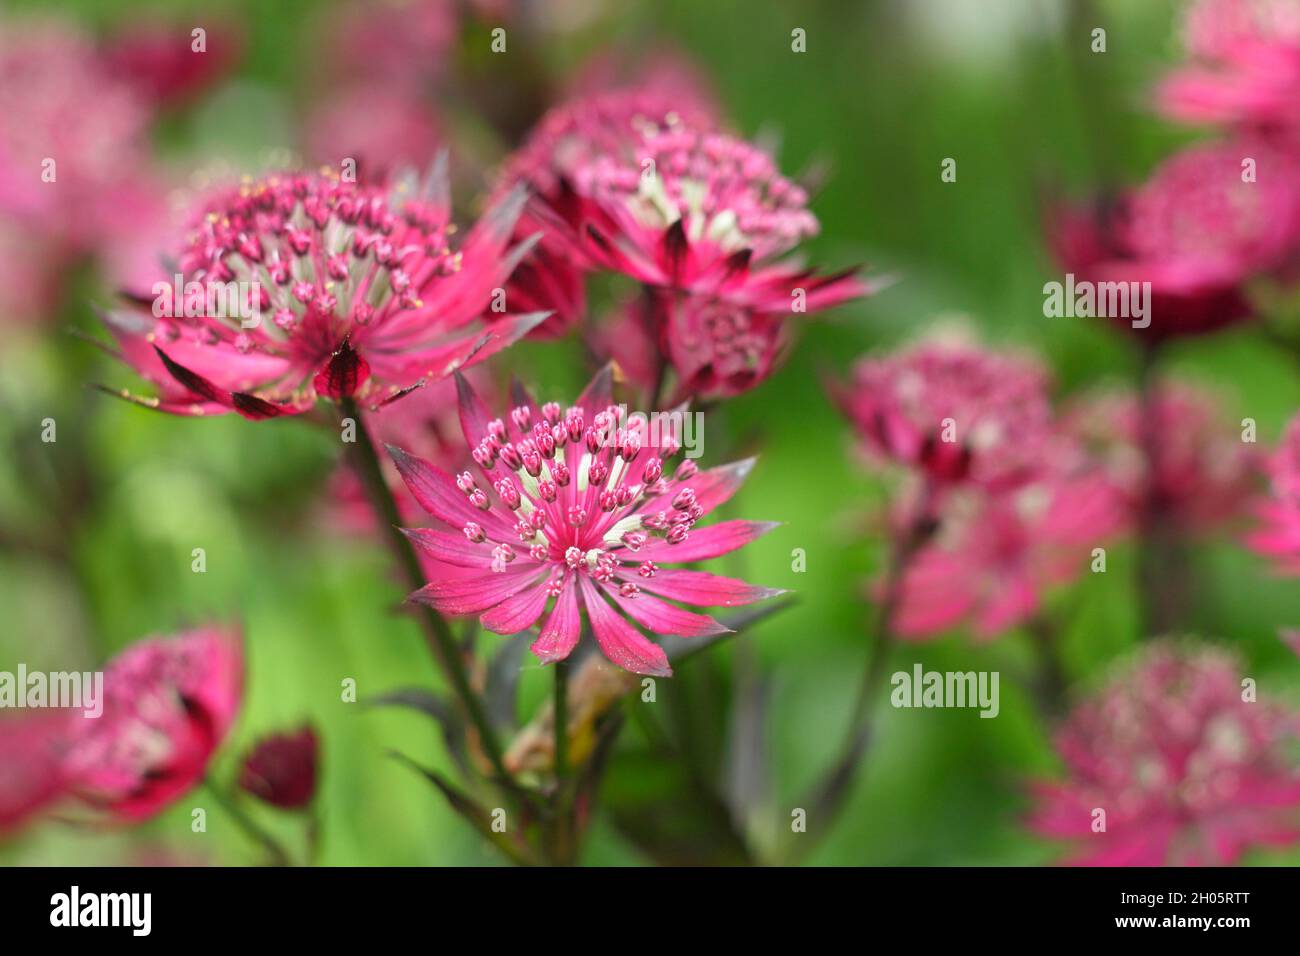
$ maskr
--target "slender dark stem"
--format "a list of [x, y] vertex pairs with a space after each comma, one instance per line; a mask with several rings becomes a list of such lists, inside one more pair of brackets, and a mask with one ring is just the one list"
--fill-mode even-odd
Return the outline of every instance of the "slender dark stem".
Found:
[[1158, 636], [1176, 624], [1180, 602], [1176, 546], [1160, 484], [1163, 436], [1161, 432], [1159, 383], [1157, 377], [1158, 345], [1149, 344], [1140, 352], [1138, 372], [1140, 446], [1144, 460], [1144, 483], [1138, 518], [1137, 566], [1140, 618], [1140, 638]]
[[[419, 589], [426, 583], [423, 569], [410, 541], [400, 530], [401, 520], [395, 499], [383, 473], [377, 452], [359, 408], [353, 399], [347, 398], [340, 403], [341, 416], [355, 421], [356, 441], [350, 444], [352, 461], [391, 548], [411, 588]], [[425, 631], [429, 645], [451, 686], [466, 718], [477, 733], [483, 750], [501, 783], [509, 785], [512, 779], [504, 764], [501, 747], [480, 699], [473, 689], [455, 639], [445, 619], [432, 608], [425, 605], [416, 605], [417, 615]]]
[[292, 862], [288, 853], [284, 848], [272, 835], [249, 816], [233, 796], [227, 793], [210, 778], [205, 778], [203, 783], [222, 808], [236, 823], [243, 832], [267, 851], [273, 866], [291, 866]]
[[558, 865], [566, 866], [572, 864], [574, 851], [569, 759], [568, 752], [568, 689], [569, 661], [559, 661], [554, 666], [554, 693], [553, 700], [555, 789], [552, 800], [551, 838], [550, 842], [552, 861]]
[[1058, 717], [1066, 710], [1069, 681], [1060, 656], [1058, 636], [1047, 619], [1040, 615], [1029, 622], [1028, 628], [1038, 656], [1039, 673], [1035, 688], [1040, 708], [1047, 717]]
[[554, 741], [555, 745], [554, 764], [557, 783], [562, 787], [569, 774], [568, 757], [568, 661], [560, 660], [554, 666]]
[[935, 532], [932, 490], [926, 489], [917, 515], [893, 542], [881, 601], [876, 618], [871, 645], [855, 699], [848, 730], [838, 756], [812, 792], [806, 803], [809, 813], [809, 832], [788, 850], [788, 862], [794, 862], [806, 855], [829, 830], [845, 803], [855, 771], [865, 755], [872, 739], [871, 710], [886, 677], [894, 645], [893, 620], [900, 602], [906, 572], [916, 554]]

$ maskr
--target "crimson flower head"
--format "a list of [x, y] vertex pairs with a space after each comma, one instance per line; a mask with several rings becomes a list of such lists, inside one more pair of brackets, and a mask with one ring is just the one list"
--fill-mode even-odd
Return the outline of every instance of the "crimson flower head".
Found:
[[532, 194], [515, 232], [520, 239], [540, 230], [543, 238], [512, 274], [506, 301], [517, 311], [549, 310], [553, 316], [537, 330], [539, 334], [560, 335], [583, 317], [586, 307], [585, 276], [597, 266], [582, 241], [589, 210], [574, 188], [578, 171], [598, 156], [627, 153], [643, 129], [674, 126], [688, 120], [708, 129], [716, 123], [716, 112], [707, 95], [678, 73], [646, 76], [633, 85], [576, 96], [545, 113], [520, 149], [507, 160], [498, 189], [501, 194], [524, 183]]
[[274, 806], [284, 809], [299, 809], [308, 805], [316, 793], [319, 744], [314, 730], [308, 725], [295, 731], [274, 734], [259, 741], [245, 759], [239, 778], [239, 786], [248, 793]]
[[682, 124], [644, 129], [628, 150], [596, 156], [576, 171], [576, 187], [587, 209], [583, 242], [588, 255], [597, 266], [632, 277], [645, 286], [641, 319], [654, 333], [660, 352], [678, 377], [677, 396], [729, 397], [755, 386], [772, 372], [786, 340], [786, 322], [791, 316], [818, 312], [871, 291], [853, 270], [823, 276], [786, 256], [803, 240], [816, 234], [819, 227], [803, 188], [782, 175], [769, 155], [757, 146], [724, 133]]
[[507, 244], [524, 198], [522, 191], [506, 196], [454, 247], [455, 226], [451, 223], [445, 160], [440, 160], [425, 184], [405, 175], [388, 190], [344, 181], [336, 171], [274, 174], [221, 192], [202, 204], [176, 260], [182, 283], [164, 277], [149, 296], [138, 295], [139, 309], [111, 311], [106, 318], [124, 360], [159, 387], [158, 398], [135, 400], [171, 413], [195, 415], [236, 411], [247, 418], [258, 419], [307, 411], [318, 398], [386, 402], [428, 379], [436, 380], [480, 361], [526, 334], [543, 316], [523, 315], [485, 330], [480, 317], [524, 250]]
[[1174, 71], [1156, 89], [1156, 103], [1161, 112], [1174, 119], [1194, 123], [1222, 124], [1284, 138], [1295, 144], [1300, 133], [1300, 8], [1291, 0], [1196, 0], [1187, 10], [1183, 28], [1190, 62]]
[[1109, 316], [1135, 333], [1158, 339], [1207, 332], [1254, 316], [1246, 285], [1251, 278], [1276, 272], [1293, 260], [1300, 225], [1300, 167], [1290, 152], [1276, 148], [1261, 139], [1245, 139], [1192, 147], [1168, 159], [1143, 186], [1106, 204], [1057, 210], [1049, 222], [1050, 241], [1062, 265], [1079, 279], [1095, 283], [1150, 283], [1149, 328], [1133, 325], [1136, 315]]
[[668, 675], [672, 672], [664, 651], [642, 633], [690, 637], [727, 632], [714, 618], [668, 602], [700, 606], [742, 606], [781, 592], [701, 571], [662, 566], [713, 558], [739, 548], [770, 530], [773, 524], [734, 520], [696, 528], [697, 522], [732, 497], [750, 471], [753, 460], [701, 471], [690, 458], [670, 464], [682, 449], [674, 428], [646, 416], [628, 416], [611, 401], [611, 373], [607, 366], [569, 409], [552, 402], [540, 407], [519, 387], [509, 416], [493, 419], [466, 381], [459, 378], [461, 423], [481, 479], [466, 471], [455, 477], [394, 447], [389, 450], [416, 501], [448, 529], [407, 529], [406, 534], [433, 559], [479, 571], [476, 577], [434, 580], [410, 597], [450, 615], [480, 615], [484, 628], [511, 635], [543, 623], [531, 649], [544, 663], [566, 659], [578, 643], [585, 619], [605, 656], [622, 669], [641, 674]]
[[185, 632], [170, 638], [149, 638], [134, 644], [107, 665], [104, 675], [104, 708], [98, 719], [75, 714], [62, 767], [67, 792], [119, 820], [134, 822], [152, 817], [203, 780], [210, 759], [232, 726], [242, 700], [243, 674], [242, 639], [237, 632], [214, 628]]
[[1249, 547], [1273, 561], [1279, 573], [1290, 576], [1300, 575], [1300, 415], [1289, 423], [1278, 447], [1266, 464], [1271, 490], [1271, 495], [1256, 506], [1259, 525], [1245, 538]]
[[909, 468], [940, 488], [971, 482], [990, 488], [1017, 486], [1037, 470], [1051, 436], [1051, 410], [1048, 402], [1046, 373], [1038, 364], [1020, 356], [1003, 355], [959, 341], [935, 338], [882, 357], [864, 357], [857, 362], [848, 383], [831, 387], [840, 406], [854, 426], [869, 457]]
[[1077, 579], [1084, 572], [1092, 550], [1117, 533], [1128, 518], [1121, 498], [1099, 470], [1083, 462], [1071, 462], [1066, 449], [1054, 449], [1052, 464], [1022, 486], [993, 493], [974, 486], [962, 486], [937, 505], [934, 533], [909, 561], [902, 575], [892, 627], [901, 638], [921, 641], [960, 625], [981, 641], [994, 638], [1038, 614], [1047, 591]]
[[1036, 785], [1037, 805], [1030, 826], [1045, 836], [1071, 841], [1075, 849], [1069, 863], [1106, 866], [1231, 865], [1250, 847], [1285, 847], [1300, 840], [1300, 772], [1293, 751], [1299, 714], [1263, 700], [1244, 699], [1241, 667], [1230, 654], [1214, 649], [1164, 642], [1149, 646], [1128, 671], [1115, 678], [1069, 717], [1058, 737], [1058, 751], [1067, 768], [1064, 780]]
[[[1065, 410], [1062, 427], [1085, 447], [1125, 506], [1131, 524], [1136, 524], [1141, 513], [1189, 531], [1210, 530], [1241, 515], [1252, 498], [1259, 471], [1257, 459], [1223, 410], [1221, 401], [1213, 393], [1188, 383], [1178, 382], [1160, 385], [1146, 412], [1137, 394], [1121, 390], [1104, 390], [1079, 397]], [[1152, 441], [1155, 460], [1153, 475], [1144, 446]]]

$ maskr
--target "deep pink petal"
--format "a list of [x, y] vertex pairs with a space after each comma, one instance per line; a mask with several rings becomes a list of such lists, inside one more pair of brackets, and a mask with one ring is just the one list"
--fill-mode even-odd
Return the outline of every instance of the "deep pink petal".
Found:
[[705, 572], [674, 569], [665, 570], [661, 569], [651, 578], [627, 578], [636, 581], [642, 588], [668, 598], [699, 606], [732, 606], [745, 605], [785, 593], [784, 589], [775, 589], [751, 585], [742, 581]]
[[656, 635], [675, 635], [685, 637], [705, 636], [732, 633], [729, 629], [710, 616], [689, 611], [667, 603], [642, 592], [630, 598], [625, 598], [614, 588], [607, 588], [606, 592], [633, 620]]
[[430, 583], [410, 595], [408, 600], [433, 606], [441, 612], [453, 615], [478, 614], [496, 606], [515, 594], [538, 581], [540, 568], [533, 562], [517, 571], [502, 573], [492, 573], [479, 577]]
[[484, 627], [496, 633], [509, 635], [518, 633], [531, 627], [540, 617], [546, 606], [548, 595], [545, 585], [540, 585], [523, 590], [502, 602], [482, 616], [481, 622]]
[[662, 648], [646, 639], [644, 635], [613, 610], [596, 587], [585, 574], [579, 577], [583, 602], [596, 639], [605, 655], [610, 661], [622, 668], [633, 673], [655, 676], [670, 676], [672, 672], [665, 653]]
[[515, 537], [514, 528], [493, 512], [480, 510], [471, 505], [452, 478], [432, 463], [412, 455], [390, 444], [387, 449], [404, 481], [416, 500], [428, 513], [454, 527], [462, 528], [469, 522], [478, 523], [495, 537], [511, 540]]
[[666, 538], [655, 538], [637, 555], [658, 562], [686, 562], [714, 558], [736, 550], [779, 526], [779, 522], [760, 522], [741, 520], [732, 520], [701, 528], [692, 528], [685, 540], [677, 544], [670, 544]]
[[567, 658], [579, 640], [581, 629], [581, 618], [574, 579], [575, 574], [567, 575], [560, 594], [538, 638], [531, 646], [531, 651], [544, 662], [549, 663]]

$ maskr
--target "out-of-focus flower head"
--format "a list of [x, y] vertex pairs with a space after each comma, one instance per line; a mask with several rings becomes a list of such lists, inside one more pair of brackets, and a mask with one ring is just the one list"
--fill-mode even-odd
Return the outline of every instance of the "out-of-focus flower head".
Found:
[[674, 126], [688, 121], [704, 129], [716, 126], [717, 114], [710, 95], [674, 71], [654, 71], [626, 86], [608, 90], [599, 85], [588, 86], [544, 115], [523, 145], [506, 162], [497, 190], [504, 191], [525, 183], [533, 195], [517, 227], [520, 237], [541, 230], [543, 239], [513, 275], [506, 297], [512, 311], [551, 310], [554, 316], [538, 330], [539, 334], [560, 335], [581, 318], [586, 310], [585, 276], [597, 266], [585, 250], [582, 236], [588, 212], [574, 185], [579, 170], [599, 155], [628, 153], [643, 130]]
[[[1101, 466], [1110, 484], [1124, 500], [1133, 523], [1144, 508], [1155, 509], [1155, 518], [1191, 530], [1207, 530], [1243, 514], [1253, 496], [1260, 465], [1248, 444], [1241, 442], [1241, 434], [1224, 415], [1221, 402], [1213, 394], [1184, 382], [1159, 385], [1148, 419], [1137, 394], [1120, 390], [1101, 391], [1078, 398], [1065, 410], [1064, 428], [1081, 442]], [[1149, 486], [1145, 446], [1149, 441], [1155, 447], [1156, 474], [1153, 488]]]
[[102, 55], [109, 71], [132, 84], [147, 101], [163, 108], [174, 108], [187, 105], [210, 88], [233, 68], [241, 52], [243, 38], [234, 24], [204, 22], [201, 49], [195, 49], [200, 40], [193, 35], [194, 26], [178, 22], [168, 24], [135, 22], [119, 31], [106, 42]]
[[245, 759], [239, 776], [239, 786], [246, 792], [274, 806], [284, 809], [299, 809], [310, 804], [315, 794], [317, 785], [319, 741], [311, 726], [304, 726], [296, 731], [273, 734], [259, 741]]
[[130, 213], [131, 196], [121, 191], [133, 173], [145, 166], [144, 135], [151, 114], [133, 88], [106, 68], [91, 41], [74, 28], [55, 20], [5, 22], [0, 34], [0, 212], [24, 225], [33, 237], [61, 242], [81, 251]]
[[1246, 540], [1249, 547], [1273, 561], [1279, 573], [1291, 576], [1300, 575], [1300, 416], [1290, 422], [1277, 449], [1264, 466], [1271, 484], [1271, 496], [1255, 505], [1259, 526], [1248, 535]]
[[329, 66], [345, 82], [364, 80], [382, 83], [392, 89], [419, 90], [438, 80], [443, 74], [459, 29], [459, 19], [455, 3], [449, 0], [357, 0], [346, 5], [340, 14], [331, 19], [331, 33], [324, 46], [331, 51]]
[[885, 356], [866, 356], [857, 362], [847, 383], [831, 386], [834, 397], [856, 430], [869, 457], [909, 468], [941, 489], [970, 482], [995, 490], [1018, 486], [1036, 474], [1051, 437], [1051, 409], [1047, 398], [1048, 376], [1040, 364], [1020, 356], [993, 352], [955, 339], [933, 338]]
[[672, 673], [666, 655], [640, 628], [658, 635], [696, 636], [726, 632], [713, 617], [680, 608], [659, 598], [700, 606], [737, 606], [763, 599], [779, 592], [701, 571], [660, 567], [721, 556], [769, 531], [773, 525], [734, 519], [698, 529], [695, 524], [733, 495], [753, 466], [751, 460], [700, 472], [692, 459], [669, 465], [682, 448], [671, 418], [624, 417], [622, 408], [611, 404], [611, 371], [606, 367], [568, 410], [553, 402], [540, 407], [519, 387], [508, 418], [492, 419], [467, 382], [461, 385], [461, 421], [485, 486], [468, 471], [455, 477], [398, 449], [389, 449], [416, 501], [451, 530], [411, 529], [405, 533], [436, 560], [478, 570], [476, 578], [432, 582], [410, 597], [451, 615], [481, 615], [481, 624], [494, 632], [515, 635], [545, 618], [531, 651], [546, 663], [566, 659], [579, 641], [584, 616], [607, 659], [630, 672], [660, 675]]
[[66, 712], [46, 709], [0, 718], [0, 764], [5, 770], [0, 776], [0, 837], [19, 828], [65, 794], [65, 786], [62, 761], [67, 745], [67, 730], [69, 722]]
[[[1036, 785], [1038, 805], [1030, 824], [1040, 834], [1072, 842], [1075, 851], [1068, 861], [1080, 865], [1141, 866], [1168, 865], [1230, 865], [1251, 847], [1286, 847], [1300, 840], [1300, 771], [1293, 752], [1299, 715], [1265, 700], [1244, 701], [1239, 662], [1221, 650], [1162, 641], [1147, 648], [1133, 664], [1075, 710], [1058, 735], [1058, 750], [1066, 766], [1065, 780]], [[1105, 812], [1105, 830], [1094, 829], [1098, 809]]]
[[202, 204], [176, 262], [185, 286], [176, 295], [167, 276], [147, 295], [137, 295], [139, 309], [112, 311], [105, 316], [125, 361], [160, 388], [158, 398], [134, 400], [168, 412], [193, 415], [236, 411], [252, 420], [304, 412], [319, 398], [386, 402], [426, 380], [436, 380], [482, 360], [524, 336], [543, 316], [516, 316], [485, 329], [480, 317], [527, 247], [509, 248], [510, 235], [525, 197], [521, 191], [506, 195], [454, 248], [444, 156], [424, 183], [407, 174], [387, 190], [343, 181], [336, 170], [274, 174], [224, 190]]
[[339, 167], [347, 159], [354, 160], [365, 176], [380, 180], [396, 169], [423, 165], [440, 150], [442, 137], [432, 109], [418, 98], [380, 84], [368, 83], [344, 88], [324, 99], [313, 112], [306, 125], [307, 154], [325, 164]]
[[167, 638], [149, 638], [132, 645], [109, 664], [104, 673], [104, 703], [102, 716], [94, 718], [74, 713], [61, 769], [66, 792], [115, 818], [129, 823], [149, 818], [201, 782], [211, 758], [233, 724], [242, 700], [243, 676], [242, 640], [238, 632], [208, 627]]
[[968, 627], [977, 639], [994, 638], [1035, 616], [1047, 591], [1075, 580], [1085, 569], [1092, 550], [1120, 531], [1127, 517], [1121, 500], [1104, 476], [1058, 440], [1040, 475], [1021, 487], [994, 493], [968, 485], [939, 502], [933, 537], [906, 563], [891, 627], [901, 638], [923, 639], [958, 626]]
[[1184, 24], [1185, 42], [1192, 61], [1170, 73], [1156, 89], [1156, 105], [1165, 115], [1178, 121], [1227, 125], [1266, 135], [1277, 135], [1294, 144], [1300, 131], [1300, 6], [1292, 0], [1198, 0], [1188, 7]]
[[1151, 340], [1210, 331], [1252, 317], [1253, 311], [1245, 290], [1248, 280], [1286, 267], [1294, 257], [1300, 220], [1300, 166], [1290, 154], [1256, 139], [1195, 146], [1168, 159], [1142, 187], [1112, 202], [1055, 211], [1049, 223], [1049, 237], [1060, 263], [1078, 279], [1094, 282], [1150, 282], [1149, 328], [1134, 328], [1132, 314], [1109, 317]]

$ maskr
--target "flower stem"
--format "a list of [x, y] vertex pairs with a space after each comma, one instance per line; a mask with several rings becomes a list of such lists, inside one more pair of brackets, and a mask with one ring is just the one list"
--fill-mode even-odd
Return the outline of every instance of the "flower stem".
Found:
[[557, 865], [566, 866], [572, 864], [575, 850], [571, 803], [570, 772], [568, 752], [568, 694], [569, 662], [562, 660], [555, 664], [553, 699], [555, 789], [552, 800], [551, 840], [551, 859]]
[[1139, 442], [1144, 461], [1144, 483], [1138, 518], [1137, 555], [1137, 578], [1140, 625], [1139, 639], [1157, 636], [1175, 626], [1182, 601], [1180, 593], [1183, 584], [1175, 540], [1166, 513], [1166, 505], [1160, 485], [1163, 437], [1161, 431], [1159, 386], [1156, 371], [1160, 348], [1152, 343], [1141, 350], [1139, 358], [1138, 379], [1139, 405]]
[[288, 853], [278, 841], [247, 814], [234, 797], [213, 781], [211, 777], [204, 777], [204, 784], [222, 808], [248, 837], [263, 847], [269, 855], [272, 865], [279, 867], [291, 866], [292, 862]]
[[[400, 530], [401, 521], [396, 501], [384, 476], [376, 449], [359, 408], [351, 397], [340, 402], [341, 417], [355, 422], [357, 440], [350, 445], [353, 465], [366, 490], [367, 495], [388, 542], [412, 590], [420, 589], [426, 583], [423, 569], [410, 541]], [[501, 784], [509, 785], [512, 779], [504, 764], [501, 747], [480, 699], [473, 690], [457, 644], [445, 619], [431, 607], [418, 604], [415, 611], [425, 631], [428, 643], [452, 688], [466, 718], [477, 733], [483, 750]]]
[[555, 746], [554, 763], [557, 782], [561, 787], [568, 776], [568, 735], [567, 731], [568, 717], [567, 695], [568, 679], [568, 661], [562, 660], [555, 663], [554, 688], [554, 740]]
[[935, 531], [931, 490], [927, 489], [922, 499], [922, 506], [904, 531], [894, 539], [870, 648], [854, 704], [848, 732], [841, 746], [839, 755], [811, 793], [806, 803], [808, 807], [809, 831], [799, 843], [797, 851], [791, 846], [787, 861], [792, 863], [805, 856], [830, 829], [846, 802], [857, 767], [865, 756], [872, 739], [871, 709], [888, 671], [888, 665], [894, 645], [893, 620], [901, 599], [903, 581], [913, 558]]

